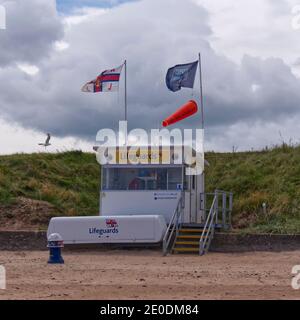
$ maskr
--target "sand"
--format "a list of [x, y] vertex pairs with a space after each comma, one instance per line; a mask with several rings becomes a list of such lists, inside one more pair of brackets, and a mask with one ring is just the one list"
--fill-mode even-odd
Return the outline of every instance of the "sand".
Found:
[[4, 251], [0, 252], [0, 264], [5, 266], [7, 274], [7, 290], [0, 290], [0, 299], [167, 299], [300, 299], [300, 290], [292, 290], [291, 283], [292, 277], [291, 270], [294, 265], [300, 264], [300, 251], [282, 252], [214, 253], [210, 253], [203, 257], [191, 255], [173, 255], [162, 257], [160, 251], [152, 250], [121, 250], [105, 251], [64, 251], [65, 265], [47, 265], [48, 251], [22, 252], [14, 252]]

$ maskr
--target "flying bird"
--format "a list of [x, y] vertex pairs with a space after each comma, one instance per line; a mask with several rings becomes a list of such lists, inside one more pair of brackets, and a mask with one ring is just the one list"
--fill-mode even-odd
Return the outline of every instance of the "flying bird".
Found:
[[51, 136], [48, 132], [47, 135], [47, 137], [45, 141], [45, 143], [39, 143], [40, 146], [44, 146], [45, 148], [51, 145], [49, 142], [50, 142]]

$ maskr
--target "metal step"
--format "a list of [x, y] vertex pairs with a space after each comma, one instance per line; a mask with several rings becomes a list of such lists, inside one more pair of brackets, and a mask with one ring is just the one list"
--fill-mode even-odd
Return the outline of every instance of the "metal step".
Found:
[[203, 231], [203, 229], [198, 228], [200, 229], [187, 229], [186, 228], [178, 230], [181, 232], [190, 233], [202, 233]]
[[190, 245], [194, 246], [195, 245], [199, 246], [199, 242], [197, 241], [177, 241], [176, 240], [175, 245]]
[[[179, 234], [177, 237], [177, 239], [200, 239], [201, 237], [201, 235], [183, 235]], [[203, 237], [207, 237], [209, 236], [205, 236]]]
[[206, 223], [182, 223], [182, 228], [203, 228], [205, 224]]
[[[200, 249], [199, 247], [199, 243], [201, 236], [202, 238], [203, 231], [203, 226], [195, 225], [191, 226], [182, 226], [178, 233], [176, 238], [173, 244], [172, 252], [175, 253], [190, 253], [199, 254]], [[213, 235], [207, 230], [203, 233], [205, 234], [203, 238], [210, 240], [209, 238]], [[207, 248], [207, 244], [210, 245], [206, 242], [205, 248]]]
[[199, 248], [193, 248], [185, 247], [181, 247], [179, 248], [173, 248], [173, 251], [178, 252], [195, 252], [199, 253]]

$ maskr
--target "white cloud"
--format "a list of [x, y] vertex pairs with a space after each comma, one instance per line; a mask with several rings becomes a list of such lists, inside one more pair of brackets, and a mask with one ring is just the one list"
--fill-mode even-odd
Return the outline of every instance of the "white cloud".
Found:
[[251, 85], [251, 89], [253, 93], [254, 91], [254, 93], [260, 89], [261, 89], [261, 86], [258, 84], [255, 83]]
[[107, 13], [108, 9], [99, 8], [93, 7], [83, 7], [81, 8], [77, 8], [69, 15], [63, 17], [63, 21], [67, 27], [72, 27], [70, 26], [80, 24], [83, 22], [93, 18], [98, 17], [106, 13]]
[[192, 0], [200, 6], [205, 6], [210, 15], [210, 22], [213, 32], [213, 36], [211, 40], [211, 44], [216, 51], [225, 55], [234, 61], [240, 61], [245, 54], [266, 58], [271, 57], [280, 57], [292, 67], [292, 71], [300, 77], [300, 68], [293, 64], [299, 58], [300, 44], [299, 40], [300, 30], [292, 27], [292, 22], [296, 19], [293, 9], [299, 4], [299, 0], [282, 0], [278, 1], [266, 0], [245, 0], [241, 1], [229, 0]]
[[[0, 154], [26, 153], [37, 152], [45, 152], [45, 147], [38, 146], [38, 143], [46, 141], [45, 140], [46, 135], [43, 133], [28, 129], [24, 129], [17, 124], [8, 123], [0, 119]], [[81, 150], [89, 152], [92, 152], [92, 143], [76, 138], [72, 137], [68, 137], [64, 138], [53, 136], [51, 140], [52, 145], [46, 149], [47, 152], [67, 151], [76, 150]]]
[[233, 151], [232, 150], [233, 145], [237, 151], [245, 151], [261, 149], [265, 147], [271, 147], [276, 145], [280, 145], [284, 142], [290, 144], [300, 144], [300, 138], [299, 134], [300, 130], [300, 126], [299, 117], [298, 116], [285, 119], [281, 122], [265, 121], [257, 121], [252, 123], [242, 122], [238, 122], [232, 125], [215, 128], [206, 134], [205, 150], [217, 150], [227, 152]]
[[4, 6], [0, 4], [0, 30], [6, 29], [6, 10]]
[[54, 44], [56, 50], [59, 51], [63, 51], [69, 48], [70, 46], [70, 44], [64, 41], [56, 41]]
[[37, 74], [39, 72], [39, 68], [37, 66], [24, 63], [19, 63], [18, 65], [19, 69], [26, 73], [27, 74], [32, 76]]

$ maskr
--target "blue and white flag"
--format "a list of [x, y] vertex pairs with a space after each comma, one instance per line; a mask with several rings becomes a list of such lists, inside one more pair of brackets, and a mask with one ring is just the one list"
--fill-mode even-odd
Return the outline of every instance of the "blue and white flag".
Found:
[[181, 87], [193, 88], [196, 73], [198, 64], [198, 60], [194, 62], [186, 64], [177, 65], [169, 69], [166, 76], [166, 84], [169, 90], [175, 92], [181, 89]]

